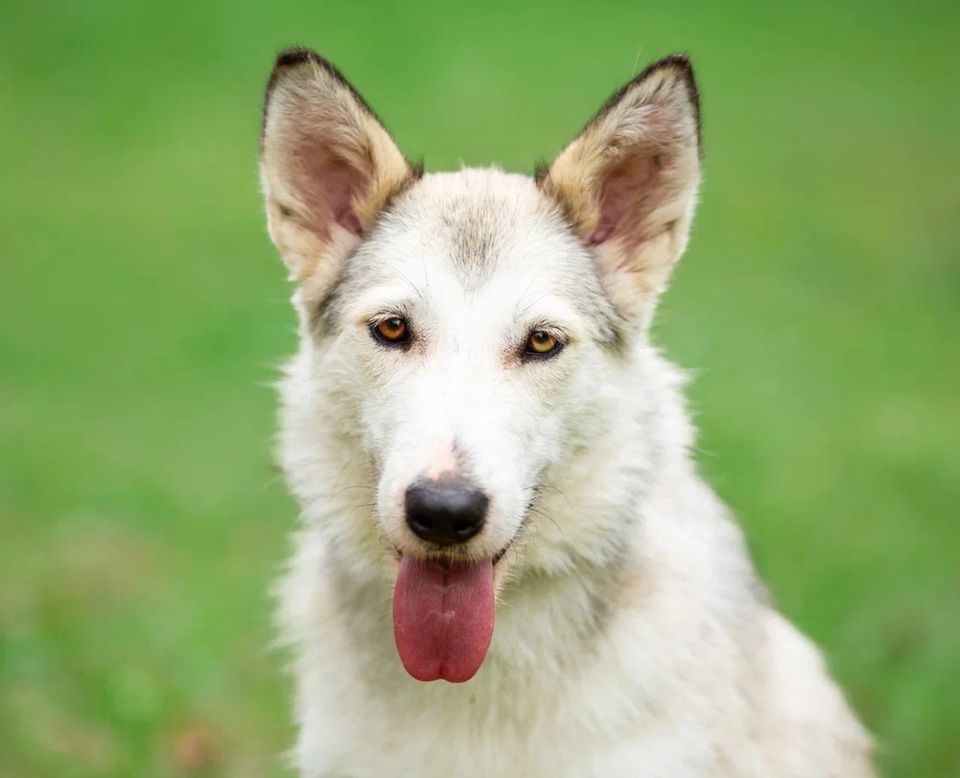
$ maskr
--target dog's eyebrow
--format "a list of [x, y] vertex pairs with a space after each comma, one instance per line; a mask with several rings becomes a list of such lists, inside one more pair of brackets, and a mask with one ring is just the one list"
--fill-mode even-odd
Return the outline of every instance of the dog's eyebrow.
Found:
[[421, 288], [408, 276], [404, 274], [403, 279], [411, 288], [418, 299], [422, 302], [424, 302], [426, 298]]
[[354, 317], [358, 322], [365, 322], [373, 318], [391, 315], [400, 315], [404, 317], [409, 317], [414, 306], [412, 300], [404, 299], [391, 298], [390, 301], [380, 305], [368, 306], [365, 311], [357, 309], [353, 311]]
[[418, 307], [418, 298], [411, 294], [398, 293], [396, 285], [373, 286], [356, 296], [351, 295], [348, 302], [341, 296], [335, 310], [329, 315], [336, 316], [338, 322], [355, 323], [363, 323], [375, 318], [390, 315], [396, 315], [411, 318]]
[[525, 303], [525, 299], [529, 292], [535, 280], [531, 280], [527, 287], [515, 304], [514, 309], [514, 314], [515, 318], [522, 318], [528, 315], [536, 304], [546, 296], [545, 292], [535, 299]]
[[[571, 310], [593, 326], [593, 337], [599, 345], [616, 355], [624, 354], [626, 346], [626, 335], [624, 331], [624, 321], [610, 299], [599, 294], [587, 294], [576, 300]], [[550, 293], [545, 292], [536, 297], [529, 297], [529, 285], [514, 307], [514, 319], [541, 319], [563, 327], [565, 319], [569, 321], [571, 309], [559, 298], [555, 298], [559, 303], [553, 310], [540, 313], [535, 309]]]

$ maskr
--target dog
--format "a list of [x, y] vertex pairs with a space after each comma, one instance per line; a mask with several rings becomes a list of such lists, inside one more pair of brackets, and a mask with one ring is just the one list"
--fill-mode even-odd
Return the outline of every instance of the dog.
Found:
[[615, 93], [555, 160], [531, 177], [490, 168], [426, 174], [402, 154], [370, 106], [333, 65], [308, 49], [282, 52], [270, 76], [263, 112], [260, 166], [269, 233], [294, 280], [300, 344], [280, 383], [279, 463], [304, 515], [290, 566], [279, 587], [281, 634], [292, 648], [298, 737], [292, 758], [302, 776], [581, 776], [839, 778], [873, 776], [871, 741], [826, 671], [819, 651], [772, 607], [751, 565], [741, 531], [696, 470], [690, 454], [695, 435], [682, 399], [683, 376], [650, 345], [649, 330], [656, 303], [687, 242], [701, 175], [699, 97], [690, 60], [679, 54], [657, 61]]

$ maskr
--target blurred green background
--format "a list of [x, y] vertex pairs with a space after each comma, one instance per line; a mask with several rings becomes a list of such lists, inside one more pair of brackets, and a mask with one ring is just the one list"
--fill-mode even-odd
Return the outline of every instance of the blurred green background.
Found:
[[432, 170], [494, 161], [521, 172], [560, 149], [613, 89], [652, 59], [677, 49], [693, 54], [704, 99], [706, 179], [694, 240], [660, 313], [655, 335], [680, 364], [700, 370], [690, 393], [703, 432], [698, 450], [703, 470], [744, 521], [759, 568], [783, 610], [822, 645], [836, 674], [879, 742], [881, 764], [888, 776], [960, 776], [960, 364], [960, 273], [957, 229], [960, 120], [956, 44], [960, 7], [957, 3], [591, 3], [575, 10], [498, 1], [475, 5], [290, 2], [7, 2], [0, 14], [0, 776], [285, 775], [281, 753], [292, 741], [281, 655], [271, 650], [269, 582], [281, 565], [296, 512], [270, 461], [276, 367], [294, 345], [290, 289], [265, 233], [256, 170], [259, 100], [275, 52], [292, 43], [311, 45], [340, 65], [386, 120], [404, 150]]

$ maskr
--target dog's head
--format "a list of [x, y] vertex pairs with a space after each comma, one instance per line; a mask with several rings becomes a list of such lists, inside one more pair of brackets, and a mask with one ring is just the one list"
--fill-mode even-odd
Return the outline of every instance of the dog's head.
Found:
[[[311, 363], [302, 392], [305, 402], [336, 406], [326, 417], [371, 465], [376, 546], [362, 551], [400, 559], [395, 607], [398, 645], [408, 670], [417, 677], [465, 680], [480, 666], [492, 622], [492, 586], [506, 549], [519, 537], [548, 473], [588, 439], [605, 394], [598, 388], [645, 338], [655, 301], [687, 240], [700, 176], [698, 97], [689, 61], [677, 55], [654, 64], [616, 93], [555, 161], [532, 178], [486, 169], [424, 175], [406, 160], [369, 106], [334, 67], [309, 50], [294, 50], [280, 55], [270, 80], [264, 110], [261, 168], [271, 235], [299, 288], [295, 298]], [[446, 609], [456, 645], [424, 644], [431, 615]], [[449, 605], [458, 598], [487, 604], [460, 608]], [[439, 591], [448, 605], [431, 601], [430, 591]]]

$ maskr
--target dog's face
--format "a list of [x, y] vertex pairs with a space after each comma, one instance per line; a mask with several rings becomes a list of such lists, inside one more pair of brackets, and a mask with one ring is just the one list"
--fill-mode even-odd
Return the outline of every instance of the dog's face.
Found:
[[[506, 550], [519, 537], [546, 474], [586, 438], [597, 417], [597, 376], [611, 375], [645, 334], [656, 296], [686, 242], [699, 175], [697, 96], [688, 62], [673, 57], [655, 65], [620, 91], [551, 166], [533, 179], [492, 170], [423, 175], [407, 163], [370, 109], [334, 68], [309, 51], [282, 54], [272, 77], [265, 106], [262, 167], [270, 232], [300, 287], [297, 298], [307, 346], [316, 352], [316, 380], [326, 401], [336, 403], [339, 424], [371, 464], [377, 534], [386, 543], [363, 551], [401, 559], [397, 592], [408, 577], [419, 592], [441, 558], [443, 576], [470, 580], [457, 586], [477, 599], [496, 572]], [[421, 599], [399, 595], [398, 640], [405, 666], [417, 677], [465, 680], [472, 665], [446, 667], [409, 633], [422, 634]], [[462, 631], [471, 636], [486, 615], [472, 612]]]
[[[621, 349], [623, 321], [606, 294], [587, 251], [552, 205], [528, 178], [489, 171], [429, 175], [398, 198], [350, 258], [327, 301], [318, 328], [333, 361], [340, 366], [339, 392], [350, 395], [363, 447], [378, 471], [376, 510], [387, 543], [404, 554], [438, 552], [486, 559], [500, 555], [519, 531], [546, 468], [563, 452], [591, 401], [584, 376], [599, 369], [604, 351]], [[463, 516], [460, 536], [448, 538], [438, 526], [431, 532], [410, 522], [407, 497], [434, 484], [449, 492], [454, 488], [486, 505], [480, 516]]]

